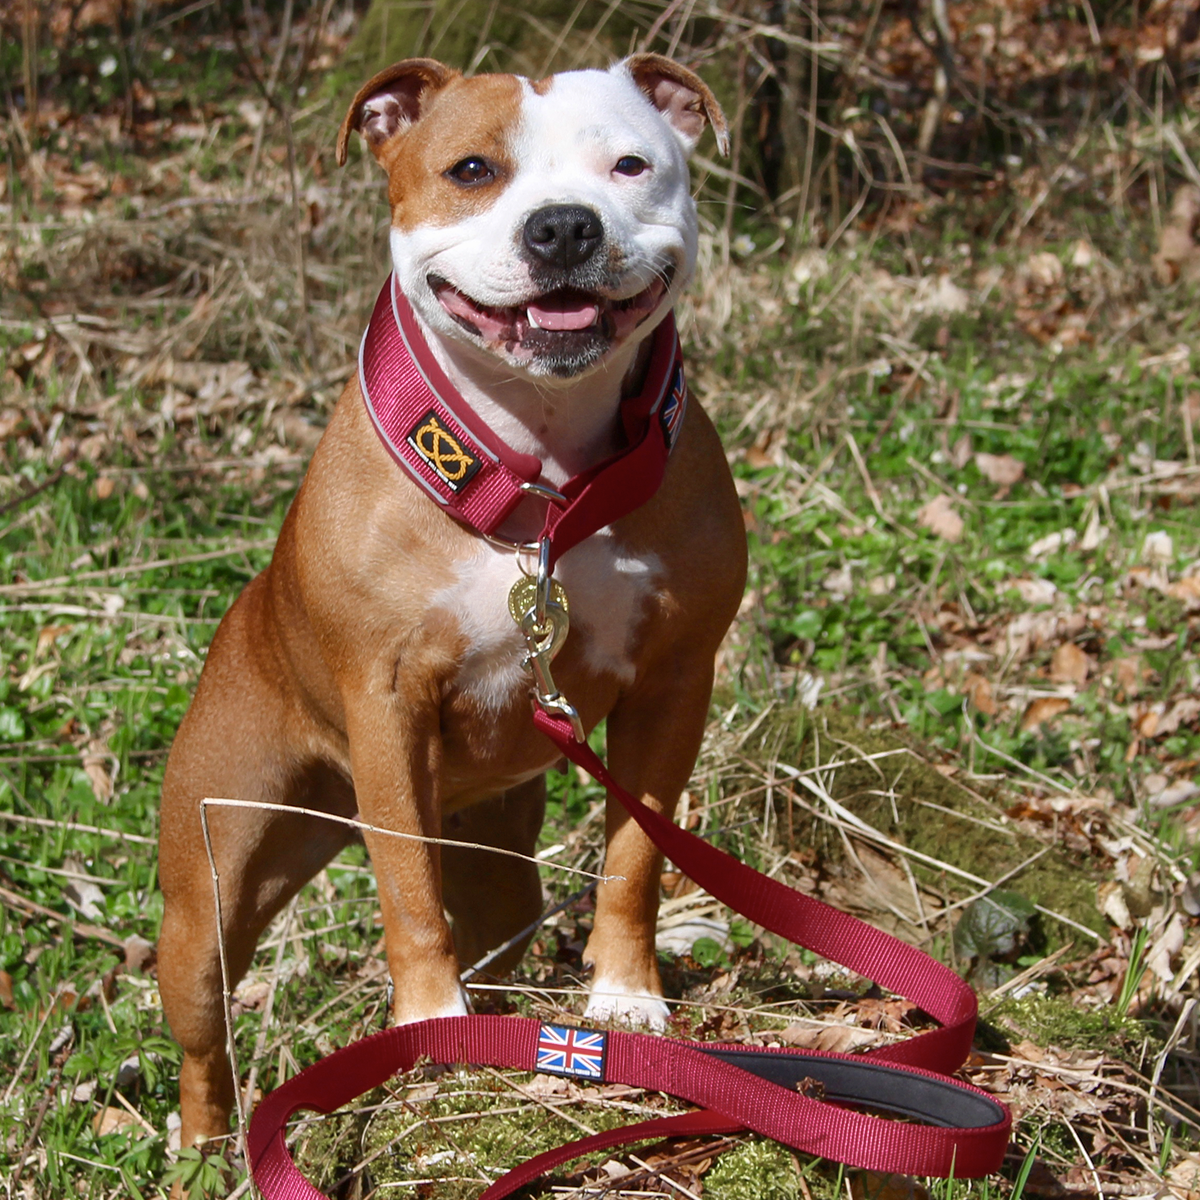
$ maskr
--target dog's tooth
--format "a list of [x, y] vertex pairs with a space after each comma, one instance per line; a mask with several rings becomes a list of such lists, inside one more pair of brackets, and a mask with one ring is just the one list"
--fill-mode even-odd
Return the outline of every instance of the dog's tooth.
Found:
[[527, 310], [525, 314], [527, 320], [531, 327], [539, 330], [543, 328], [538, 322], [532, 310]]

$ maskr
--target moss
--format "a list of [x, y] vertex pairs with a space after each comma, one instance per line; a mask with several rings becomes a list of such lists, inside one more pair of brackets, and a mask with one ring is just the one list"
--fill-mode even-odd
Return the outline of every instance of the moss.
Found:
[[[483, 1185], [540, 1153], [579, 1138], [580, 1127], [513, 1091], [534, 1076], [507, 1072], [503, 1080], [466, 1068], [438, 1076], [436, 1096], [366, 1115], [347, 1113], [316, 1126], [304, 1139], [297, 1158], [302, 1170], [319, 1186], [329, 1188], [353, 1161], [383, 1151], [369, 1166], [370, 1184], [375, 1188], [419, 1180], [435, 1180], [438, 1200], [475, 1200]], [[638, 1119], [623, 1108], [587, 1102], [570, 1105], [564, 1111], [597, 1133]], [[681, 1110], [677, 1104], [662, 1104], [662, 1115]], [[404, 1085], [395, 1090], [403, 1097]]]
[[713, 1167], [704, 1177], [704, 1194], [707, 1200], [794, 1200], [804, 1194], [800, 1172], [793, 1153], [777, 1143], [754, 1138], [721, 1155]]
[[1127, 1061], [1136, 1057], [1147, 1040], [1161, 1041], [1161, 1032], [1155, 1034], [1152, 1026], [1131, 1017], [1120, 1018], [1112, 1006], [1096, 1009], [1078, 1007], [1070, 995], [1032, 993], [1019, 999], [1007, 999], [988, 1013], [989, 1023], [1005, 1032], [1013, 1040], [1030, 1040], [1040, 1046], [1054, 1046], [1062, 1050], [1081, 1049], [1105, 1053]]
[[[762, 761], [778, 760], [805, 769], [839, 759], [854, 758], [825, 777], [832, 798], [890, 839], [932, 859], [983, 878], [998, 879], [1045, 850], [1045, 843], [1014, 829], [1010, 831], [995, 828], [1002, 819], [997, 810], [913, 755], [899, 753], [867, 763], [862, 756], [915, 748], [895, 732], [864, 729], [856, 716], [833, 708], [811, 713], [804, 709], [783, 707], [769, 714], [744, 752]], [[1086, 860], [1056, 846], [1004, 883], [1038, 904], [1102, 933], [1107, 928], [1095, 905], [1095, 882]], [[823, 862], [840, 862], [846, 853], [838, 830], [812, 816], [806, 820], [798, 809], [793, 815], [793, 836], [809, 841]], [[978, 890], [973, 884], [911, 858], [909, 864], [920, 881], [957, 898]], [[1046, 924], [1050, 950], [1071, 933], [1053, 921]]]

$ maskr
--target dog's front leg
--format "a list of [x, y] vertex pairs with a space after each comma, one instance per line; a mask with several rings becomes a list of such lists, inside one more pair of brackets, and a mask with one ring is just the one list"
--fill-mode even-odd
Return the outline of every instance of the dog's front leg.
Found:
[[[657, 964], [655, 937], [663, 856], [618, 803], [610, 798], [607, 805], [605, 875], [619, 877], [599, 884], [594, 927], [583, 957], [594, 968], [587, 1016], [601, 1020], [617, 1018], [662, 1029], [668, 1017]], [[607, 726], [609, 766], [618, 783], [670, 819], [693, 769], [705, 726], [712, 684], [711, 658], [674, 671], [663, 672], [621, 701], [609, 717]]]
[[[390, 974], [394, 985], [393, 1018], [397, 1024], [467, 1013], [468, 1005], [458, 979], [457, 960], [450, 930], [443, 911], [438, 846], [412, 838], [369, 832], [364, 834], [377, 878]], [[439, 772], [441, 764], [438, 705], [432, 687], [423, 698], [400, 694], [393, 688], [364, 687], [345, 703], [354, 784], [361, 818], [371, 826], [419, 837], [441, 836]]]

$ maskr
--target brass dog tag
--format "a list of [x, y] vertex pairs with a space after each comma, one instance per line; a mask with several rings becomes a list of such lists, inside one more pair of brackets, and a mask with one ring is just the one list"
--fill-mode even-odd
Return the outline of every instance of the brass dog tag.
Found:
[[[537, 581], [535, 577], [523, 576], [512, 587], [508, 596], [508, 609], [515, 623], [521, 625], [526, 615], [534, 609], [536, 597]], [[558, 581], [551, 579], [550, 584], [550, 592], [547, 605], [554, 605], [561, 609], [563, 614], [569, 617], [569, 606], [565, 590]]]

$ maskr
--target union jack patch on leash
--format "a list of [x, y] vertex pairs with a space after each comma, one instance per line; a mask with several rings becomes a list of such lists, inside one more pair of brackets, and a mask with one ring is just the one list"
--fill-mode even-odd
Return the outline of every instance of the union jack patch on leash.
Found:
[[603, 1080], [607, 1035], [603, 1032], [545, 1024], [540, 1027], [537, 1047], [536, 1072], [599, 1080]]

